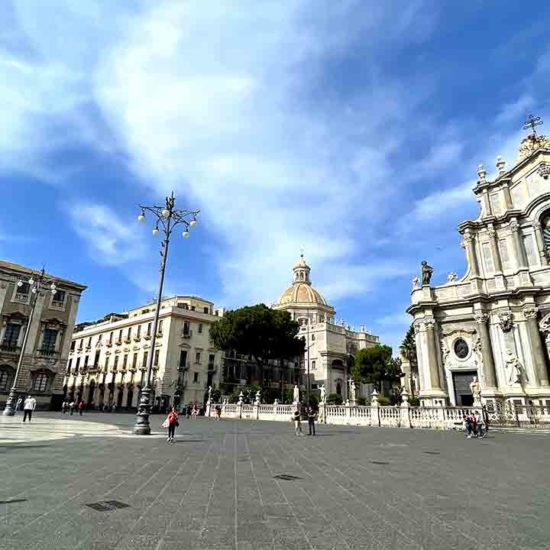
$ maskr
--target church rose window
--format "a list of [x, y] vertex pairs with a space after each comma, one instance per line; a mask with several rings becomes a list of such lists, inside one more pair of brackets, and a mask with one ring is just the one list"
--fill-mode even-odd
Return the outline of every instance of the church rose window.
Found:
[[454, 350], [455, 354], [459, 359], [463, 359], [467, 357], [469, 350], [468, 345], [464, 339], [460, 338], [455, 341], [454, 346]]

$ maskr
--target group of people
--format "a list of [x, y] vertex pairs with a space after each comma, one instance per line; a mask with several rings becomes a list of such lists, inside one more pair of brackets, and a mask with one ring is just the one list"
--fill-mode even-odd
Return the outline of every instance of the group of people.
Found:
[[[309, 431], [308, 436], [316, 436], [315, 423], [317, 419], [317, 412], [312, 406], [308, 406], [306, 414], [307, 414], [308, 425]], [[303, 436], [304, 434], [302, 430], [301, 421], [302, 414], [299, 407], [297, 406], [293, 414], [291, 419], [294, 423], [295, 433], [296, 436]]]
[[70, 415], [73, 415], [75, 411], [79, 411], [78, 412], [81, 417], [83, 415], [84, 407], [85, 406], [83, 400], [77, 402], [73, 401], [64, 401], [62, 404], [62, 414], [66, 414], [68, 411]]
[[480, 413], [476, 411], [472, 412], [466, 412], [463, 417], [464, 427], [466, 432], [467, 438], [484, 438], [488, 430], [488, 422], [486, 418], [484, 419]]

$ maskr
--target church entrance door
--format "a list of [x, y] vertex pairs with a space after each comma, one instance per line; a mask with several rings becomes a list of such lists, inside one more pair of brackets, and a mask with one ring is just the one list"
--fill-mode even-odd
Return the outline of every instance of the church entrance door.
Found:
[[453, 372], [453, 382], [456, 406], [473, 406], [473, 395], [470, 388], [470, 384], [472, 381], [473, 376], [477, 376], [477, 370], [471, 371]]

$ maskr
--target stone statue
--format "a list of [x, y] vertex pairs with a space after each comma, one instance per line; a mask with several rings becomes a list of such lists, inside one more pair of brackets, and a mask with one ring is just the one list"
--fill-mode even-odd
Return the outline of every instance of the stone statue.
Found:
[[507, 357], [505, 362], [506, 364], [506, 369], [509, 370], [509, 384], [512, 385], [518, 383], [522, 383], [523, 370], [518, 358], [511, 350], [507, 350]]
[[473, 405], [476, 406], [481, 406], [481, 387], [479, 382], [477, 376], [474, 376], [471, 383], [470, 384], [470, 388], [472, 392], [473, 398]]
[[323, 383], [320, 387], [320, 399], [321, 403], [326, 403], [326, 388], [324, 384]]
[[355, 382], [351, 377], [349, 380], [349, 399], [353, 405], [356, 401], [356, 387]]
[[432, 277], [433, 272], [433, 268], [432, 267], [428, 265], [427, 260], [426, 262], [425, 260], [421, 262], [422, 270], [422, 285], [429, 285]]
[[419, 288], [419, 284], [420, 280], [418, 276], [414, 276], [412, 280], [412, 289], [415, 290]]
[[295, 384], [293, 391], [293, 403], [299, 403], [300, 399], [300, 391], [298, 386], [296, 385]]
[[261, 392], [262, 391], [258, 390], [255, 395], [255, 404], [258, 405], [260, 404], [261, 398]]
[[498, 315], [499, 319], [499, 323], [500, 327], [503, 332], [510, 332], [513, 327], [513, 319], [511, 311], [501, 311]]
[[457, 274], [454, 272], [450, 272], [447, 277], [447, 283], [453, 283], [457, 281]]

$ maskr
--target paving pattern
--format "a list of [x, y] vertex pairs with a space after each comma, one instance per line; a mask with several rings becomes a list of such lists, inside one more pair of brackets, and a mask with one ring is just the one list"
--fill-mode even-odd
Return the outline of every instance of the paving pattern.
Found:
[[[550, 492], [548, 488], [549, 436], [497, 432], [484, 440], [465, 439], [461, 433], [428, 431], [321, 426], [316, 437], [295, 437], [290, 423], [198, 419], [182, 421], [176, 443], [168, 445], [162, 435], [138, 438], [127, 433], [134, 419], [129, 415], [91, 414], [84, 418], [62, 419], [72, 437], [46, 440], [40, 437], [50, 421], [44, 414], [38, 422], [21, 442], [5, 441], [6, 424], [0, 424], [0, 547], [4, 549], [174, 549], [426, 549], [512, 549], [547, 550], [550, 546]], [[153, 425], [158, 426], [163, 420], [156, 416]]]

